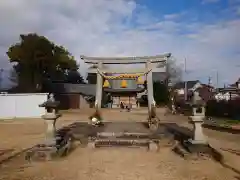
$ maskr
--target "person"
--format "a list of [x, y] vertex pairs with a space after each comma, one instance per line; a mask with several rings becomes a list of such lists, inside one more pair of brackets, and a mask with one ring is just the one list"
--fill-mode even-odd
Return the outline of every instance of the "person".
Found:
[[130, 113], [132, 106], [130, 103], [126, 108], [128, 113], [129, 111]]
[[109, 102], [109, 108], [112, 108], [113, 101], [112, 98]]
[[124, 105], [123, 102], [120, 102], [120, 107], [122, 111], [124, 109]]
[[137, 98], [136, 103], [137, 108], [139, 108], [140, 104], [139, 105], [139, 100]]

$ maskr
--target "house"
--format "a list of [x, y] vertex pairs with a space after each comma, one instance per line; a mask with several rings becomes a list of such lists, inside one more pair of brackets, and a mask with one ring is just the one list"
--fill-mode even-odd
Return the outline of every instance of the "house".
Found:
[[215, 98], [217, 100], [234, 100], [240, 97], [240, 78], [233, 84], [229, 85], [229, 87], [219, 88], [217, 90], [218, 93], [216, 93]]
[[195, 90], [195, 91], [199, 92], [199, 94], [205, 102], [206, 102], [213, 99], [214, 98], [214, 94], [215, 90], [213, 86], [205, 84], [200, 84], [202, 85]]
[[230, 87], [240, 89], [240, 78], [238, 78], [238, 79], [235, 83], [230, 85]]
[[56, 100], [60, 101], [60, 109], [76, 109], [89, 108], [93, 106], [96, 92], [96, 85], [94, 84], [79, 84], [61, 83], [52, 83], [48, 86], [48, 90], [47, 91], [54, 94], [56, 99]]
[[201, 85], [200, 81], [196, 80], [194, 81], [184, 81], [176, 83], [172, 88], [172, 89], [176, 94], [177, 101], [178, 100], [184, 100], [185, 94], [185, 85], [187, 88], [188, 99], [189, 101], [190, 97], [192, 95], [191, 91], [192, 92], [198, 88], [202, 86]]
[[196, 91], [200, 93], [199, 94], [203, 99], [206, 102], [211, 99], [213, 98], [214, 91], [214, 87], [206, 84], [202, 84], [199, 80], [196, 80], [194, 81], [180, 82], [175, 84], [173, 87], [173, 90], [176, 92], [177, 96], [177, 100], [181, 100], [180, 101], [184, 100], [185, 88], [185, 84], [187, 87], [187, 94], [188, 92], [187, 98], [188, 102], [191, 98], [192, 94], [192, 92]]
[[225, 88], [218, 88], [217, 92], [219, 93], [216, 93], [215, 98], [217, 100], [234, 100], [240, 97], [240, 89], [232, 86]]
[[198, 88], [202, 86], [201, 85], [200, 81], [196, 80], [194, 81], [184, 81], [176, 83], [173, 87], [174, 90], [180, 95], [184, 95], [185, 89], [185, 84], [186, 86], [188, 91], [193, 91]]

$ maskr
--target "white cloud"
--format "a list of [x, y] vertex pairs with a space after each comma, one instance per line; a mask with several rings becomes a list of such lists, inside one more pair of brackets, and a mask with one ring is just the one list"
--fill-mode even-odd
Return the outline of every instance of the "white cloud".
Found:
[[[25, 0], [11, 0], [13, 1], [2, 0], [0, 3], [0, 21], [1, 25], [0, 38], [0, 66], [8, 67], [7, 58], [5, 54], [9, 45], [15, 42], [19, 39], [19, 34], [23, 33], [36, 32], [47, 37], [57, 43], [65, 46], [79, 61], [79, 54], [95, 56], [153, 55], [171, 51], [180, 64], [186, 56], [188, 63], [188, 68], [196, 71], [190, 74], [191, 78], [200, 77], [205, 79], [212, 74], [210, 70], [214, 68], [218, 70], [220, 74], [224, 74], [229, 81], [234, 81], [237, 77], [237, 70], [233, 65], [240, 64], [238, 48], [240, 44], [239, 34], [240, 28], [240, 20], [236, 20], [209, 25], [198, 22], [188, 24], [178, 21], [174, 21], [173, 16], [165, 15], [165, 20], [159, 20], [151, 15], [150, 10], [145, 7], [138, 5], [137, 1], [123, 0], [116, 0], [112, 1], [106, 0], [70, 0], [66, 1], [54, 0], [29, 1]], [[85, 72], [86, 66], [81, 62], [81, 72]]]
[[178, 13], [166, 14], [164, 15], [164, 19], [169, 20], [175, 20], [180, 18], [187, 12], [180, 12], [182, 13]]

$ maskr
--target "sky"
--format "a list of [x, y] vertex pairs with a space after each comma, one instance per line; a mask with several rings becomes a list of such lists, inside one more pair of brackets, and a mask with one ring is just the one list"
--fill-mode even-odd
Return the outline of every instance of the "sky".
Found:
[[80, 55], [95, 56], [131, 56], [154, 55], [171, 52], [179, 67], [184, 67], [184, 59], [186, 59], [187, 65], [187, 71], [184, 75], [184, 80], [193, 80], [198, 79], [205, 84], [210, 76], [215, 85], [218, 73], [219, 85], [235, 82], [240, 75], [240, 0], [67, 0], [43, 0], [39, 1], [21, 0], [0, 0], [0, 22], [1, 26], [0, 37], [0, 68], [4, 69], [3, 77], [5, 86], [9, 85], [7, 73], [11, 66], [8, 62], [6, 52], [9, 46], [19, 41], [19, 34], [35, 33], [46, 36], [57, 44], [62, 45], [73, 54], [80, 65], [80, 73], [85, 76], [87, 67], [80, 59]]

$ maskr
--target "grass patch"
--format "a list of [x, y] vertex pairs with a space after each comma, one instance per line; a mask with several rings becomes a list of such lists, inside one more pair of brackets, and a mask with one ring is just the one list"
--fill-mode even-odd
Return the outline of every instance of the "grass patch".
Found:
[[218, 125], [219, 124], [220, 126], [229, 127], [236, 125], [240, 125], [240, 121], [239, 120], [227, 119], [222, 119], [224, 120], [220, 120], [218, 121], [220, 122], [216, 121]]
[[228, 119], [230, 120], [225, 120], [224, 123], [231, 125], [233, 125], [240, 124], [240, 120], [236, 120]]
[[228, 127], [235, 125], [240, 125], [240, 120], [226, 119], [221, 119], [215, 118], [217, 119], [214, 118], [212, 122], [213, 124], [221, 126]]

